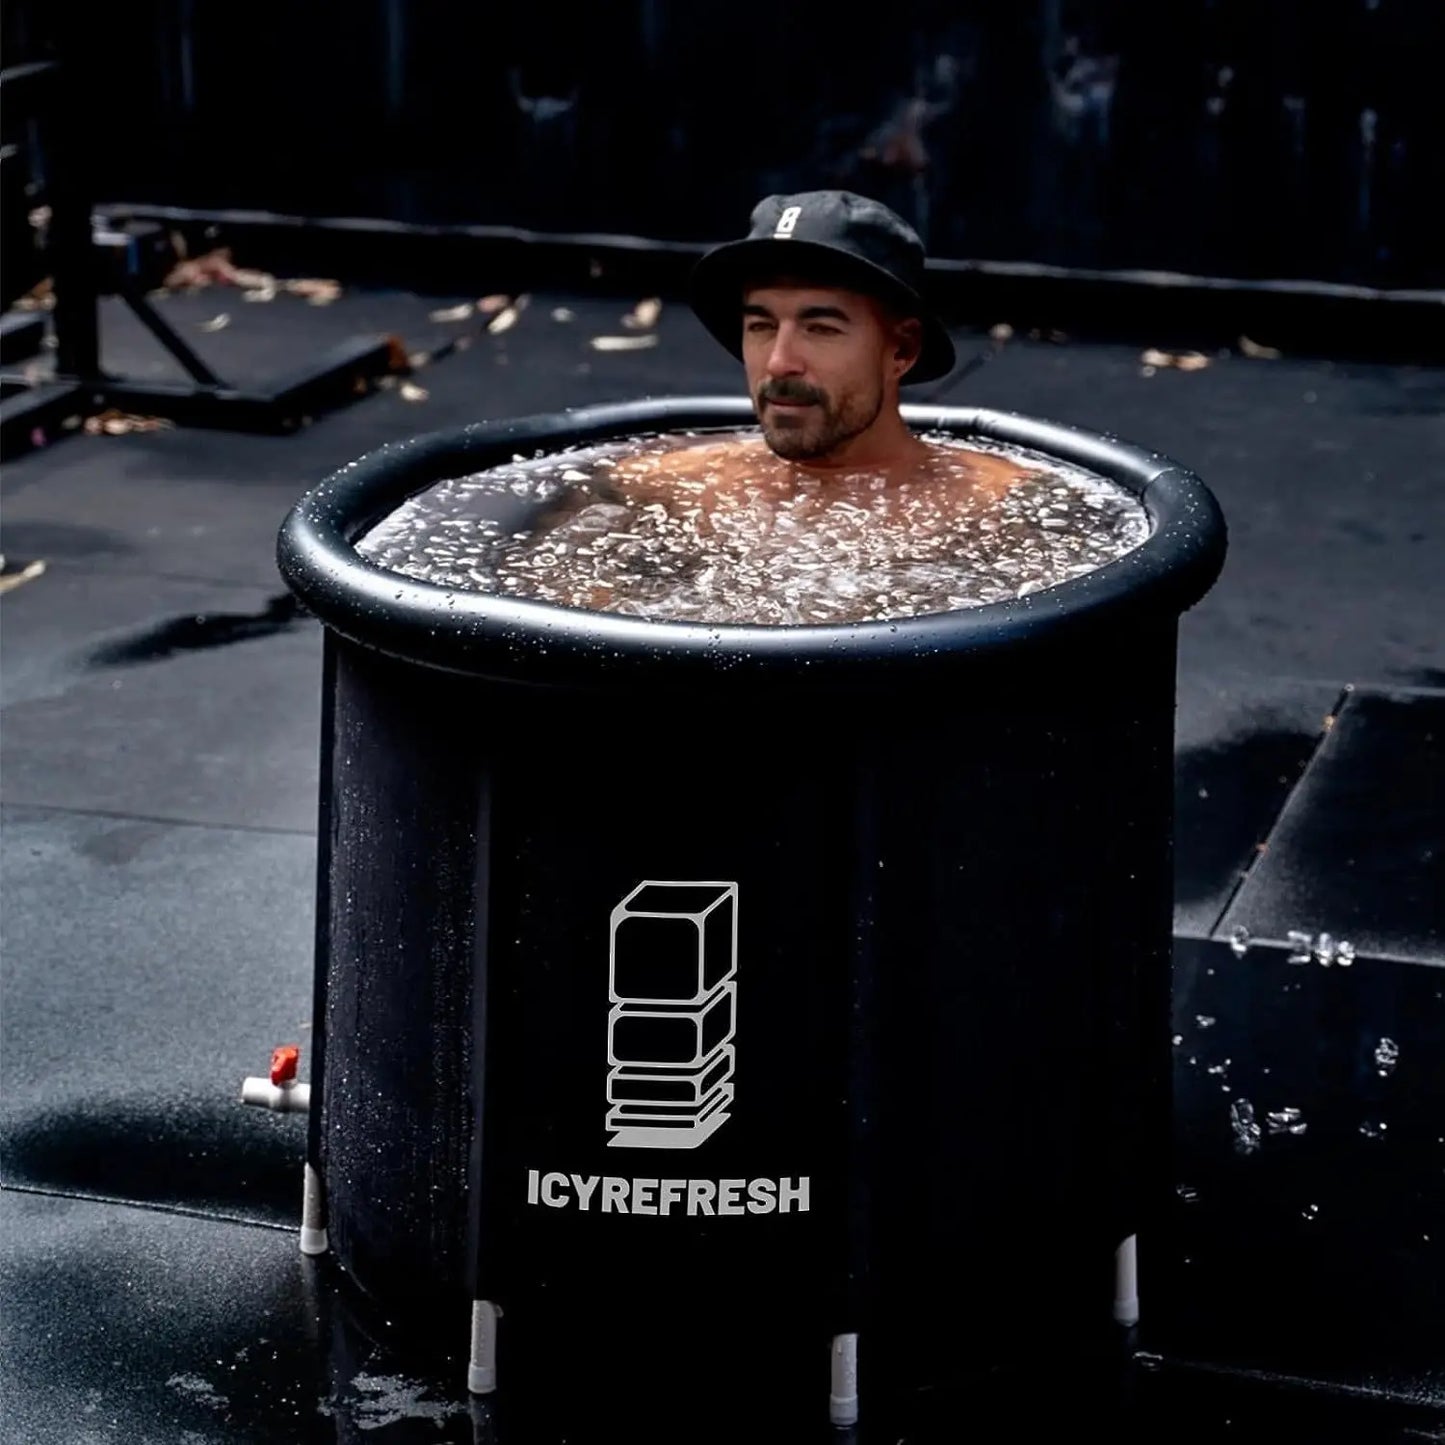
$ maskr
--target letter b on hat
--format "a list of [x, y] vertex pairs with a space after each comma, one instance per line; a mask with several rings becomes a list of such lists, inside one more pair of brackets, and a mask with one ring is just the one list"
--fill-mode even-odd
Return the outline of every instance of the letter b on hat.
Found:
[[773, 239], [790, 239], [801, 213], [801, 206], [789, 206], [782, 211], [773, 234]]

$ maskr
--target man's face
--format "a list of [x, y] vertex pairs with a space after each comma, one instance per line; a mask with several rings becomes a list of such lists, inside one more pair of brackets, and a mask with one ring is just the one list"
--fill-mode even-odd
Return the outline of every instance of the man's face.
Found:
[[743, 299], [743, 356], [749, 389], [768, 445], [780, 457], [801, 462], [826, 460], [874, 424], [917, 352], [917, 323], [894, 319], [881, 303], [858, 292], [782, 280], [746, 287]]

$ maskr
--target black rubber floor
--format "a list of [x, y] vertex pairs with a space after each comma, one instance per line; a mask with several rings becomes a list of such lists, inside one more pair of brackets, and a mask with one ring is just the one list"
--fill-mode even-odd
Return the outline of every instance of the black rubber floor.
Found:
[[[322, 308], [209, 295], [165, 301], [223, 373], [261, 380], [354, 333], [384, 332], [440, 359], [417, 370], [422, 400], [387, 389], [286, 439], [196, 431], [71, 437], [8, 467], [1, 482], [0, 551], [47, 568], [0, 600], [0, 884], [0, 1159], [6, 1194], [2, 1439], [17, 1442], [488, 1439], [449, 1375], [434, 1379], [318, 1314], [327, 1293], [274, 1225], [296, 1221], [302, 1126], [236, 1103], [241, 1075], [262, 1070], [272, 1044], [308, 1037], [320, 632], [285, 599], [271, 560], [276, 527], [301, 489], [368, 449], [422, 430], [638, 396], [738, 391], [739, 369], [680, 307], [665, 307], [653, 349], [603, 353], [589, 339], [623, 332], [627, 300], [537, 295], [506, 334], [429, 317], [448, 300], [363, 293]], [[1245, 1438], [1428, 1439], [1445, 1424], [1445, 1392], [1427, 1342], [1445, 1337], [1445, 1187], [1445, 1084], [1436, 1055], [1445, 1018], [1440, 739], [1444, 719], [1445, 371], [1222, 357], [1204, 371], [1144, 374], [1133, 350], [1023, 340], [996, 347], [972, 332], [957, 337], [961, 355], [993, 358], [960, 383], [923, 390], [930, 399], [1014, 409], [1115, 432], [1175, 456], [1206, 477], [1229, 516], [1232, 554], [1218, 587], [1182, 624], [1178, 722], [1178, 1076], [1181, 1221], [1160, 1264], [1192, 1304], [1157, 1318], [1145, 1394], [1172, 1438]], [[115, 319], [106, 354], [112, 368], [161, 375], [149, 337]], [[1287, 963], [1291, 933], [1352, 942], [1353, 969]], [[1258, 1148], [1236, 1153], [1234, 1102], [1243, 1094], [1262, 1124]], [[1299, 1107], [1307, 1133], [1268, 1132], [1266, 1114]], [[1381, 1077], [1372, 1065], [1381, 1037], [1399, 1046], [1398, 1073]], [[1241, 957], [1223, 942], [1238, 928], [1260, 941]], [[225, 310], [233, 324], [212, 334], [196, 323]]]

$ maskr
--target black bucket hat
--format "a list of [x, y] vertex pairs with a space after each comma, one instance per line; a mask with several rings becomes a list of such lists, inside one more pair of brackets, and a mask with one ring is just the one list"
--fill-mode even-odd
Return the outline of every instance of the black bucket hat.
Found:
[[923, 298], [924, 248], [917, 234], [897, 214], [877, 201], [845, 191], [819, 191], [767, 197], [754, 208], [748, 238], [719, 246], [703, 256], [692, 272], [690, 303], [707, 329], [733, 356], [742, 358], [741, 298], [743, 285], [771, 274], [799, 275], [873, 295], [921, 321], [923, 330], [921, 355], [902, 379], [903, 384], [921, 383], [948, 375], [955, 363], [955, 351], [947, 332]]

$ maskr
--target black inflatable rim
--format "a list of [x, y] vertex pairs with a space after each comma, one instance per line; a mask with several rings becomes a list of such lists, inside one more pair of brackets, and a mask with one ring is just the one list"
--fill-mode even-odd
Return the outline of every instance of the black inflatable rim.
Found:
[[1168, 457], [1114, 437], [1012, 412], [906, 404], [902, 413], [911, 426], [1018, 445], [1091, 469], [1138, 495], [1152, 519], [1152, 535], [1134, 551], [1093, 572], [1015, 600], [896, 621], [817, 626], [717, 625], [660, 622], [446, 588], [381, 569], [358, 554], [353, 541], [412, 494], [444, 478], [479, 471], [525, 453], [646, 433], [734, 428], [756, 422], [746, 398], [689, 397], [632, 402], [470, 425], [383, 446], [329, 476], [302, 496], [281, 526], [277, 557], [281, 576], [305, 607], [338, 635], [382, 653], [448, 671], [537, 682], [610, 680], [639, 671], [675, 679], [705, 671], [726, 678], [807, 673], [818, 678], [870, 659], [905, 667], [1066, 637], [1111, 622], [1175, 619], [1204, 595], [1222, 568], [1226, 542], [1224, 521], [1214, 497], [1198, 477]]

